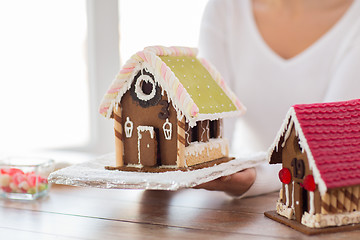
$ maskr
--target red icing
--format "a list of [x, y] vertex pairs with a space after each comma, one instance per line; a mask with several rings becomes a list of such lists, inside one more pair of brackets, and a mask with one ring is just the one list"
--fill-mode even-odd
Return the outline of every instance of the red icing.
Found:
[[287, 168], [282, 168], [279, 172], [279, 178], [281, 182], [285, 184], [289, 184], [291, 181], [291, 173], [289, 169]]
[[302, 130], [315, 162], [316, 166], [319, 171], [322, 178], [328, 188], [342, 187], [360, 184], [360, 99], [348, 101], [329, 103], [295, 105], [294, 109]]
[[302, 186], [308, 191], [315, 191], [316, 187], [316, 185], [314, 181], [314, 177], [312, 175], [308, 175], [304, 178]]

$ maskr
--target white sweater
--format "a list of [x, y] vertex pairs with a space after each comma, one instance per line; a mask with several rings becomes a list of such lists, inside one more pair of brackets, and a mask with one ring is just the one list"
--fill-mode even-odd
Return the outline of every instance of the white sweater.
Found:
[[[250, 0], [210, 0], [205, 10], [201, 27], [199, 46], [199, 55], [206, 58], [216, 66], [232, 89], [247, 108], [247, 113], [236, 121], [232, 120], [225, 122], [225, 135], [232, 140], [232, 153], [237, 154], [248, 154], [252, 152], [267, 151], [274, 139], [290, 107], [295, 104], [334, 101], [360, 98], [360, 0], [356, 0], [341, 19], [324, 35], [311, 46], [293, 58], [286, 60], [277, 55], [266, 43], [258, 31], [252, 12]], [[244, 196], [250, 196], [277, 190], [280, 186], [280, 182], [277, 178], [277, 174], [281, 166], [271, 166], [266, 164], [257, 167], [257, 177], [254, 184]]]

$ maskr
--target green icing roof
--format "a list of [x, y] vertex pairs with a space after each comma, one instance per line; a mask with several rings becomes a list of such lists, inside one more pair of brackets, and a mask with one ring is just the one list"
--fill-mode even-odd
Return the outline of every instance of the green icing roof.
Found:
[[160, 57], [174, 73], [184, 87], [190, 95], [193, 100], [198, 107], [200, 114], [210, 114], [226, 112], [235, 111], [237, 110], [235, 106], [230, 99], [222, 89], [211, 76], [209, 72], [205, 68], [196, 57], [182, 56], [160, 56]]

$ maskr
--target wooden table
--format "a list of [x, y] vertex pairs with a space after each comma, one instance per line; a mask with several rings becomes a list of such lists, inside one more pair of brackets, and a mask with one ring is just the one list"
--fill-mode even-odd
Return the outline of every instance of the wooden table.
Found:
[[243, 199], [233, 199], [220, 192], [212, 192], [203, 190], [187, 189], [174, 192], [166, 191], [114, 190], [61, 186], [53, 186], [49, 196], [45, 198], [32, 202], [10, 201], [0, 200], [0, 239], [105, 239], [183, 239], [209, 240], [214, 239], [244, 239], [310, 239], [360, 239], [360, 230], [341, 233], [320, 235], [309, 237], [265, 217], [262, 212], [274, 209], [278, 194], [274, 193], [258, 197]]

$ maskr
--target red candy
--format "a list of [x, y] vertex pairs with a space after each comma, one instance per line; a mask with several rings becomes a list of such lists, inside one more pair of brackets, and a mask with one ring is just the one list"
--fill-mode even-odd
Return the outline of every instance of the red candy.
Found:
[[282, 168], [279, 172], [279, 178], [281, 182], [285, 184], [289, 184], [290, 183], [292, 178], [290, 170], [287, 168]]
[[0, 173], [2, 174], [6, 174], [12, 176], [16, 174], [17, 173], [25, 174], [24, 173], [22, 170], [15, 168], [10, 168], [8, 169], [0, 169]]
[[308, 175], [304, 178], [302, 186], [303, 187], [308, 191], [313, 191], [311, 192], [315, 191], [316, 187], [316, 184], [315, 184], [313, 175]]

